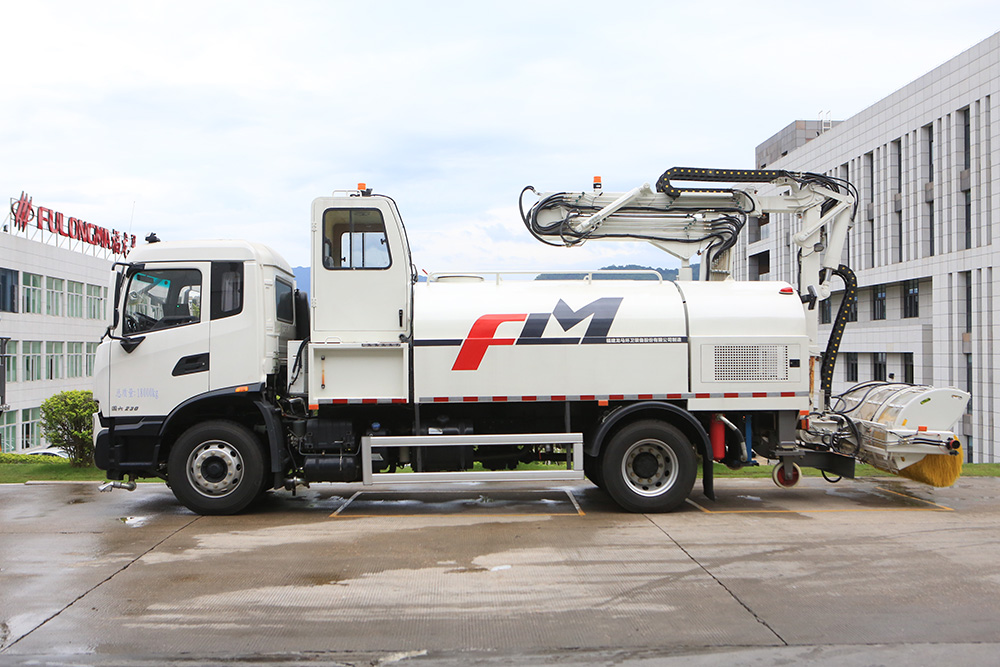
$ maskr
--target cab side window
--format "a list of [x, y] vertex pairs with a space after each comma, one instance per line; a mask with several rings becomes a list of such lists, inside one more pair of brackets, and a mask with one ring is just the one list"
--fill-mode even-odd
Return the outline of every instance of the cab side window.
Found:
[[201, 272], [195, 269], [140, 270], [130, 276], [123, 318], [124, 333], [130, 335], [201, 322]]
[[356, 269], [386, 269], [392, 264], [382, 214], [378, 209], [329, 209], [324, 212], [323, 221], [323, 264], [325, 268], [333, 270]]
[[294, 303], [293, 288], [291, 284], [279, 278], [275, 282], [276, 312], [276, 316], [279, 321], [290, 323], [294, 323]]
[[214, 320], [239, 314], [243, 308], [244, 280], [244, 267], [242, 262], [212, 262], [211, 269], [212, 276], [211, 299], [211, 319]]

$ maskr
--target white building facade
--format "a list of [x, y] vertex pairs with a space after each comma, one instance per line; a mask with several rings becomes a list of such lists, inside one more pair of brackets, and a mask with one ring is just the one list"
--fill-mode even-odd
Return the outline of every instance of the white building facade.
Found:
[[[959, 387], [974, 397], [956, 429], [963, 438], [967, 462], [998, 462], [1000, 400], [992, 380], [1000, 369], [1000, 349], [994, 346], [993, 330], [1000, 321], [1000, 121], [1000, 36], [999, 32], [851, 118], [815, 129], [817, 121], [797, 121], [757, 148], [757, 168], [812, 171], [850, 180], [859, 190], [858, 213], [842, 261], [856, 272], [859, 286], [858, 301], [845, 332], [835, 375], [834, 394], [856, 383], [874, 379]], [[737, 249], [736, 278], [797, 281], [797, 257], [789, 238], [793, 221], [787, 216], [773, 216], [763, 224], [752, 219]], [[820, 306], [821, 340], [825, 340], [843, 296], [837, 292]], [[786, 144], [791, 130], [799, 126], [810, 131], [793, 146], [775, 148], [779, 138]]]
[[19, 452], [45, 445], [41, 425], [41, 403], [51, 396], [65, 390], [91, 390], [96, 347], [108, 324], [109, 285], [113, 260], [123, 256], [134, 243], [131, 236], [125, 243], [123, 235], [32, 203], [26, 195], [11, 200], [11, 208], [0, 232], [0, 347], [7, 338], [3, 358], [3, 391], [0, 399], [0, 452]]

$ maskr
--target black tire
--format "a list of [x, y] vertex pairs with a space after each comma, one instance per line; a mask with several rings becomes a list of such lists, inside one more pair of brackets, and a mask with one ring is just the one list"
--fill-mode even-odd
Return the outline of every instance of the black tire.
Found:
[[240, 424], [229, 421], [212, 421], [193, 426], [183, 433], [174, 443], [168, 459], [168, 476], [171, 488], [178, 500], [194, 512], [204, 515], [226, 515], [239, 513], [250, 505], [260, 494], [264, 485], [264, 455], [260, 443], [250, 430]]
[[658, 420], [643, 420], [626, 425], [611, 438], [603, 452], [601, 466], [604, 488], [614, 501], [629, 512], [669, 512], [683, 503], [693, 488], [697, 471], [697, 459], [694, 449], [686, 436], [674, 426]]

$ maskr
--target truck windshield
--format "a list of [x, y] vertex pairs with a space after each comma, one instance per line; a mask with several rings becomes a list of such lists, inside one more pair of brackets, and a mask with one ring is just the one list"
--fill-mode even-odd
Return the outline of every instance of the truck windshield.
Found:
[[163, 269], [137, 272], [130, 277], [123, 319], [124, 334], [128, 335], [200, 322], [201, 318], [201, 272], [194, 269]]

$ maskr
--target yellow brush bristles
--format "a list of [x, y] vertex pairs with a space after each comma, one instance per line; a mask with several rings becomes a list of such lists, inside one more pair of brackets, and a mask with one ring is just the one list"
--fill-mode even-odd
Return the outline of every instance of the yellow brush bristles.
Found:
[[961, 448], [956, 455], [928, 455], [918, 462], [901, 470], [896, 474], [900, 476], [937, 487], [944, 487], [951, 486], [960, 477], [962, 469], [962, 461]]

